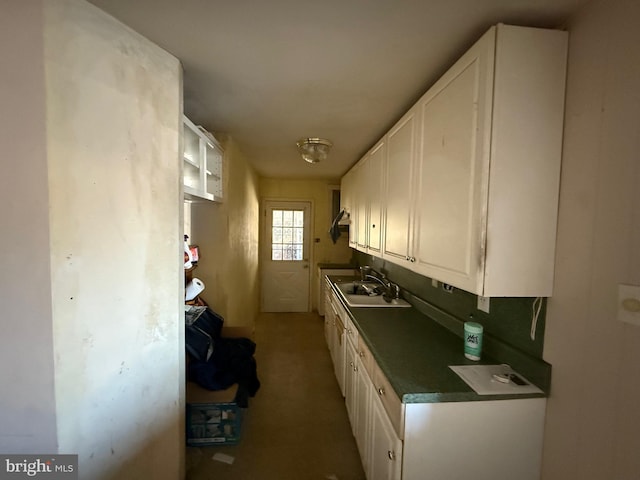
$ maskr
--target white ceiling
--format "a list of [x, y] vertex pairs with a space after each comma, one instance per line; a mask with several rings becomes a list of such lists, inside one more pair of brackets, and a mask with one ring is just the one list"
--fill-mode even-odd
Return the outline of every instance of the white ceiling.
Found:
[[[461, 54], [490, 26], [498, 22], [541, 27], [559, 27], [588, 0], [226, 0], [89, 0], [180, 59], [184, 67], [184, 109], [190, 119], [211, 131], [229, 133], [261, 176], [282, 178], [338, 178], [366, 152]], [[304, 162], [297, 153], [295, 143], [300, 137], [320, 137], [329, 139], [335, 144], [327, 161], [313, 165]]]

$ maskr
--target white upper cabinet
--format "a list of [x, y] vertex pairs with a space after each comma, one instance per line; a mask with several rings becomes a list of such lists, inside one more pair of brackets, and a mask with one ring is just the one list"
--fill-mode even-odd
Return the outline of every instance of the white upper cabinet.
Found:
[[355, 175], [352, 169], [341, 178], [341, 208], [345, 210], [345, 215], [348, 215], [349, 221], [349, 246], [356, 249], [357, 243], [357, 235], [356, 212], [354, 192], [354, 181]]
[[386, 165], [384, 172], [387, 187], [383, 205], [384, 219], [382, 257], [427, 276], [481, 296], [548, 296], [552, 295], [563, 120], [567, 45], [567, 33], [563, 31], [501, 25], [492, 28], [436, 82], [386, 136]]
[[416, 271], [471, 292], [483, 294], [482, 273], [484, 266], [484, 228], [488, 187], [491, 115], [491, 98], [493, 82], [493, 52], [495, 48], [495, 29], [492, 29], [453, 66], [427, 93], [418, 103], [416, 111], [420, 121], [417, 173], [418, 182], [414, 258]]
[[223, 150], [220, 145], [212, 135], [194, 124], [187, 117], [183, 115], [183, 137], [184, 141], [183, 170], [184, 191], [185, 197], [190, 200], [206, 199], [212, 201], [222, 201], [223, 197], [222, 180], [222, 170]]
[[341, 195], [348, 199], [344, 205], [350, 204], [349, 209], [351, 222], [350, 227], [350, 246], [357, 249], [377, 256], [381, 255], [383, 224], [383, 205], [382, 201], [384, 181], [384, 165], [386, 157], [386, 146], [383, 140], [373, 147], [343, 178], [341, 184]]
[[363, 251], [367, 251], [368, 241], [368, 235], [369, 231], [368, 224], [369, 220], [368, 215], [368, 206], [367, 167], [368, 153], [354, 168], [354, 178], [356, 206], [357, 243], [357, 248]]
[[386, 192], [384, 198], [384, 207], [386, 221], [384, 230], [383, 257], [393, 262], [402, 264], [413, 260], [411, 243], [413, 210], [412, 206], [415, 187], [414, 179], [416, 142], [417, 120], [415, 109], [412, 109], [391, 129], [387, 136], [387, 155], [384, 172], [386, 179]]
[[417, 104], [420, 117], [419, 183], [417, 202], [415, 270], [426, 275], [482, 296], [548, 296], [552, 294], [562, 136], [567, 40], [566, 32], [500, 25], [487, 32], [430, 90]]
[[383, 172], [386, 145], [383, 140], [373, 148], [366, 161], [366, 170], [364, 186], [368, 208], [368, 218], [367, 227], [368, 231], [367, 252], [379, 256], [381, 255], [382, 215], [382, 201], [384, 177]]

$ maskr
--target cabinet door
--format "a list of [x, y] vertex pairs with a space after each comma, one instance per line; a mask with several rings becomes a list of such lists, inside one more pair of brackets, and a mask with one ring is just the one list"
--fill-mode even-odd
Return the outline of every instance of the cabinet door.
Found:
[[206, 193], [212, 195], [215, 201], [222, 201], [223, 197], [222, 172], [223, 152], [219, 145], [206, 141], [205, 144], [205, 163]]
[[183, 155], [184, 163], [183, 177], [184, 185], [184, 189], [187, 194], [197, 195], [204, 190], [201, 179], [201, 169], [200, 138], [197, 133], [196, 127], [185, 117], [183, 121], [183, 135], [184, 151]]
[[365, 157], [354, 169], [355, 196], [357, 232], [357, 249], [366, 251], [368, 244], [368, 197], [367, 199], [368, 187], [367, 183], [368, 177], [367, 173], [368, 165], [368, 157]]
[[419, 179], [415, 239], [415, 271], [473, 292], [482, 281], [486, 226], [486, 208], [488, 185], [489, 143], [493, 64], [494, 34], [492, 30], [470, 49], [429, 91], [418, 104], [420, 119]]
[[383, 140], [373, 149], [367, 161], [366, 170], [367, 180], [365, 184], [369, 215], [368, 216], [368, 253], [378, 256], [381, 256], [382, 216], [383, 170], [386, 146]]
[[411, 259], [409, 254], [410, 250], [412, 203], [413, 184], [416, 135], [416, 120], [415, 109], [413, 109], [390, 131], [387, 137], [387, 159], [384, 172], [386, 177], [384, 247], [383, 257], [391, 261], [402, 264]]
[[[345, 367], [346, 345], [346, 337], [343, 329], [339, 331], [336, 327], [335, 342], [335, 356], [334, 371], [341, 392], [344, 397], [345, 393], [345, 383], [346, 377], [349, 373]], [[342, 323], [338, 317], [335, 321]]]
[[357, 446], [359, 450], [363, 466], [365, 470], [365, 474], [368, 475], [368, 467], [370, 454], [371, 406], [371, 396], [373, 392], [373, 385], [361, 360], [359, 357], [356, 364], [355, 381], [355, 386], [357, 402], [355, 435]]
[[392, 425], [387, 416], [383, 406], [377, 396], [372, 394], [371, 409], [371, 444], [368, 480], [400, 480], [402, 469], [402, 441], [398, 438]]
[[329, 349], [330, 349], [330, 343], [331, 339], [330, 335], [334, 317], [331, 308], [331, 303], [330, 298], [327, 294], [324, 301], [325, 308], [324, 325], [324, 332], [325, 340]]
[[195, 197], [213, 201], [221, 201], [223, 196], [222, 183], [222, 176], [223, 150], [214, 137], [191, 122], [187, 117], [183, 115], [183, 138], [184, 142], [183, 163], [184, 167], [183, 178], [185, 198], [191, 199]]
[[357, 403], [355, 378], [356, 358], [357, 358], [355, 350], [350, 342], [346, 341], [346, 355], [345, 396], [345, 402], [348, 416], [352, 429], [352, 431], [355, 435], [357, 418]]
[[355, 206], [355, 196], [354, 174], [352, 169], [343, 176], [341, 183], [341, 206], [348, 213], [350, 221], [349, 228], [349, 245], [355, 249], [357, 236], [356, 211]]
[[328, 325], [326, 322], [327, 332], [326, 331], [327, 338], [327, 342], [333, 364], [335, 364], [335, 354], [336, 332], [336, 318], [338, 314], [332, 301], [330, 301], [328, 307], [327, 313], [325, 317], [328, 321]]

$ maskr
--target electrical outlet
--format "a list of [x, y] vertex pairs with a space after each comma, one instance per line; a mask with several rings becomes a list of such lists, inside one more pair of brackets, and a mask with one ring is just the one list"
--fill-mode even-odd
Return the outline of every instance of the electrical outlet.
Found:
[[431, 283], [432, 287], [437, 288], [438, 288], [438, 280], [434, 279], [431, 279]]
[[448, 284], [444, 283], [442, 283], [442, 288], [444, 291], [449, 293], [453, 293], [454, 287]]
[[486, 313], [490, 313], [490, 297], [477, 296], [477, 309]]
[[618, 306], [617, 310], [618, 314], [618, 320], [627, 323], [640, 326], [640, 286], [628, 285], [620, 284], [618, 287]]

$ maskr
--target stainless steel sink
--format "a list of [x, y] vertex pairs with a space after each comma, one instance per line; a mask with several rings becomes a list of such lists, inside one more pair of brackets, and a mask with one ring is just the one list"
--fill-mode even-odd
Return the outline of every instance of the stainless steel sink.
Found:
[[367, 307], [412, 307], [409, 303], [402, 299], [391, 299], [387, 300], [382, 294], [383, 290], [380, 285], [373, 282], [346, 282], [335, 284], [341, 296], [347, 305], [354, 308]]

